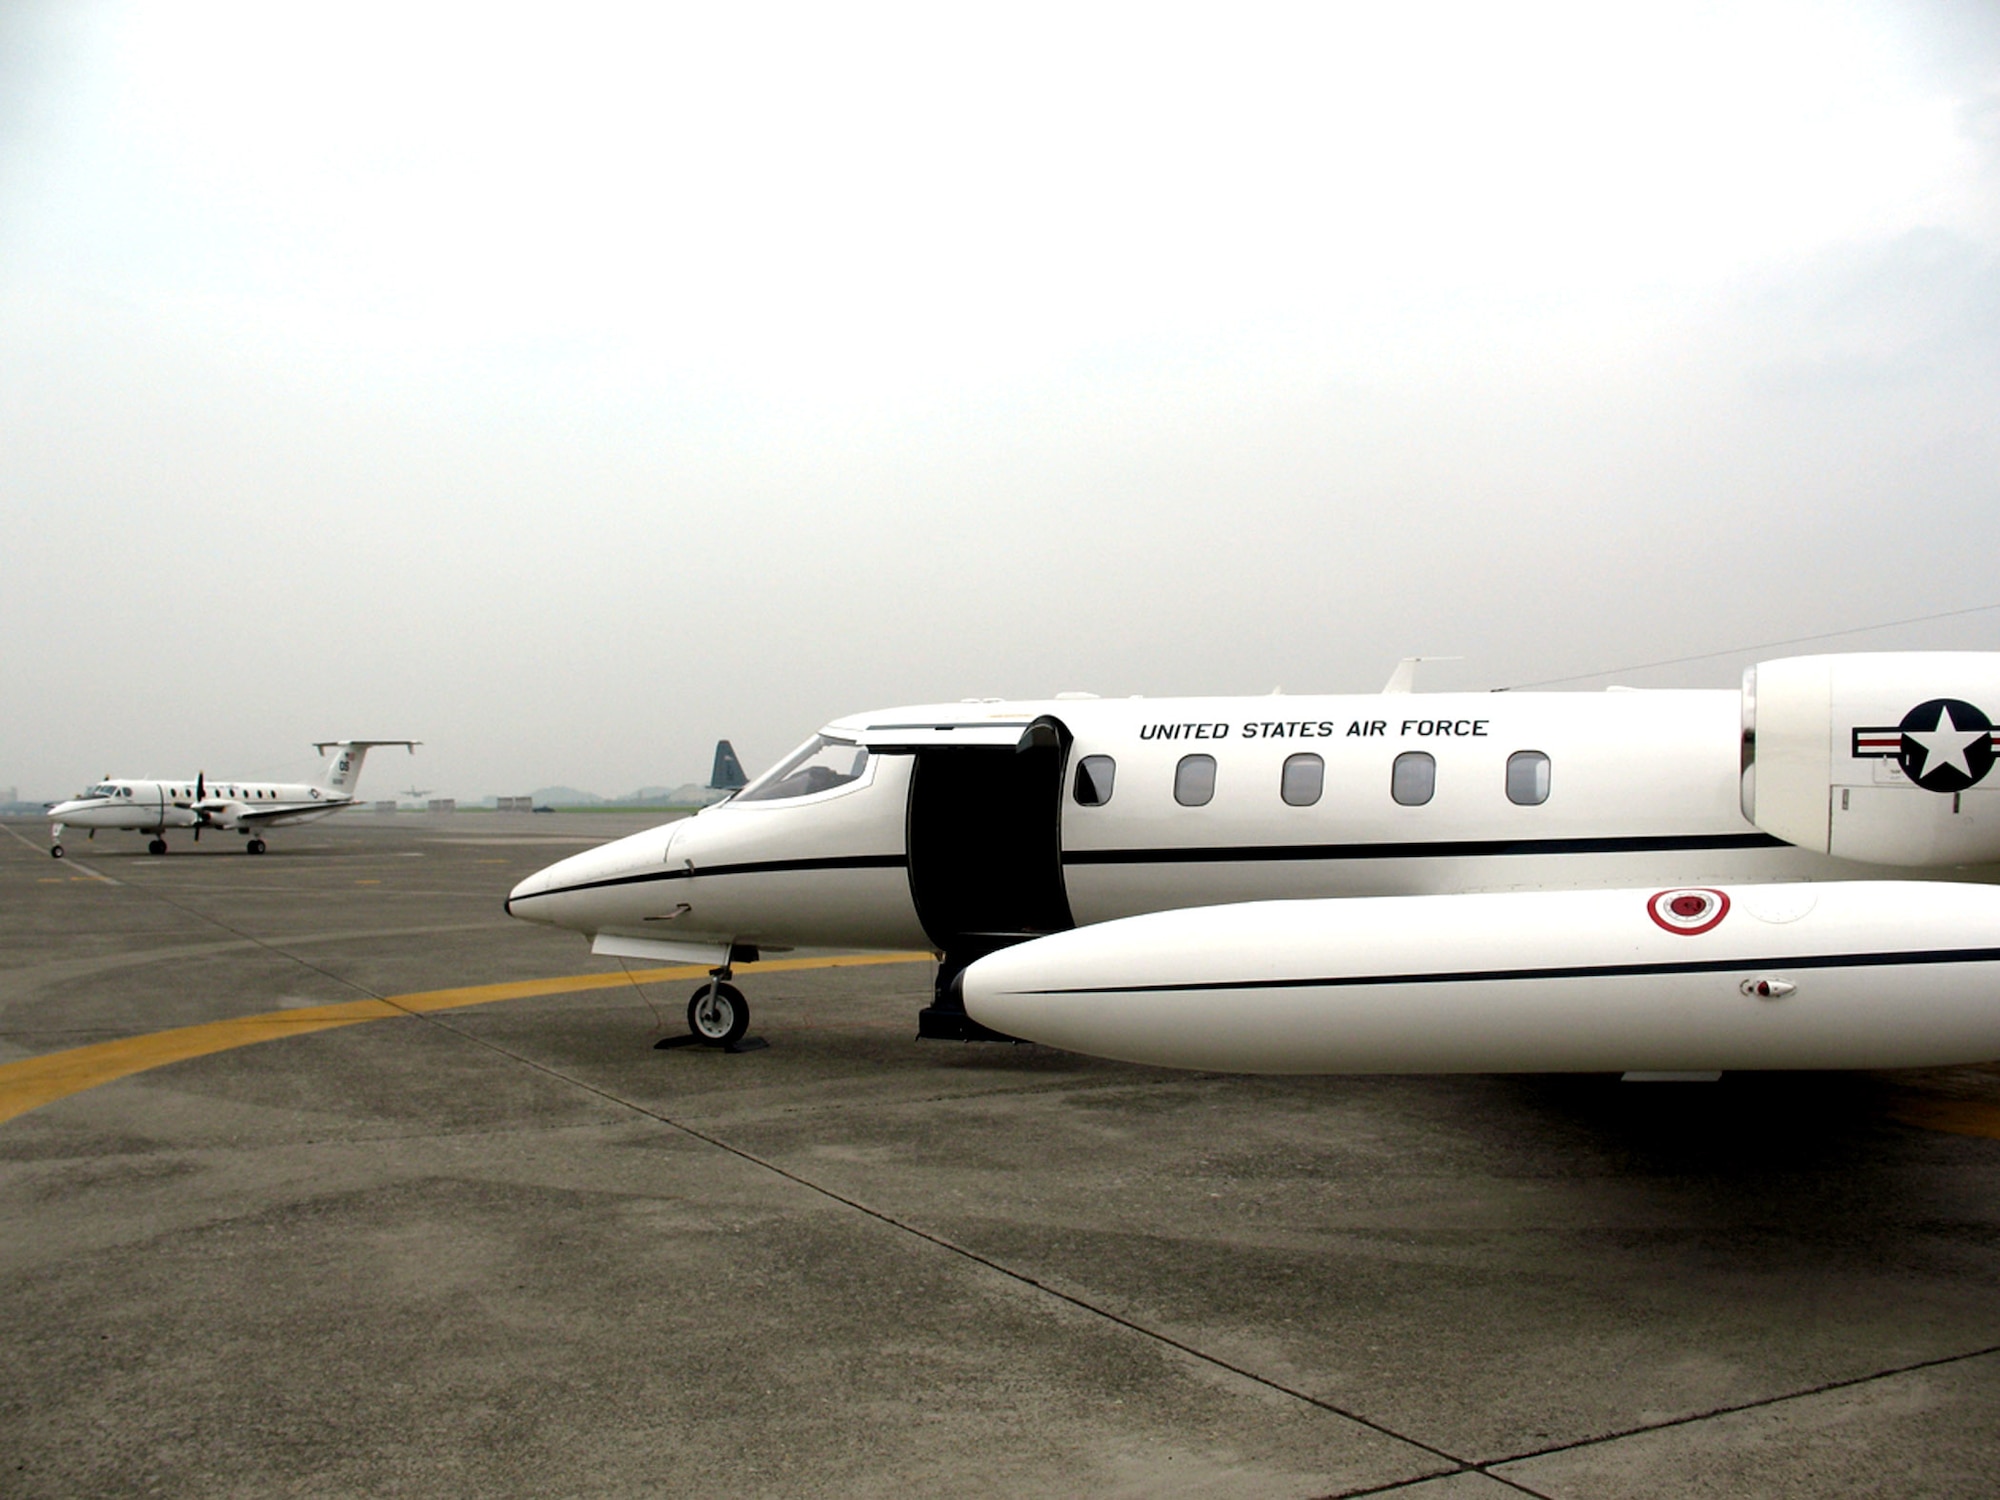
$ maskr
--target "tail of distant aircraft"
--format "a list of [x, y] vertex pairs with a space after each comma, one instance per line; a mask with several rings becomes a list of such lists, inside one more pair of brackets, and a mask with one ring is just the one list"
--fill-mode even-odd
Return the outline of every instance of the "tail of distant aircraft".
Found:
[[735, 791], [747, 786], [747, 778], [729, 740], [717, 741], [710, 785], [714, 790]]
[[321, 778], [321, 785], [329, 790], [351, 796], [370, 748], [381, 746], [405, 746], [412, 752], [422, 742], [350, 740], [352, 741], [315, 742], [315, 750], [323, 754], [333, 750]]

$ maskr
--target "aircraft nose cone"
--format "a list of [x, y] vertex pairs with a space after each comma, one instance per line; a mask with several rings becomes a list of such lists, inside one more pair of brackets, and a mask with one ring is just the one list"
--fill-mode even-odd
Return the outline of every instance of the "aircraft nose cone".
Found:
[[[508, 915], [526, 920], [538, 920], [534, 902], [527, 899], [546, 891], [550, 884], [551, 866], [525, 877], [512, 890], [502, 904]], [[517, 907], [517, 902], [527, 903]]]
[[607, 920], [615, 920], [635, 887], [644, 884], [662, 869], [666, 849], [678, 824], [627, 836], [569, 856], [523, 879], [502, 903], [510, 916], [594, 935]]

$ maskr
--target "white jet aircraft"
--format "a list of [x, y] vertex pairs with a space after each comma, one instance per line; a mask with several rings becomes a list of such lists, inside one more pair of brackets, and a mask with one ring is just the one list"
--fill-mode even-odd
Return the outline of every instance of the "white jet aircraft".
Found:
[[284, 783], [222, 779], [210, 784], [203, 773], [187, 779], [122, 778], [109, 776], [75, 798], [50, 807], [52, 856], [59, 859], [67, 853], [61, 840], [67, 827], [81, 827], [93, 838], [100, 828], [150, 833], [149, 852], [158, 856], [168, 851], [164, 835], [168, 829], [191, 829], [197, 842], [203, 829], [223, 829], [247, 836], [246, 852], [253, 855], [265, 853], [265, 829], [312, 821], [353, 805], [356, 784], [369, 748], [403, 745], [413, 754], [419, 741], [348, 740], [315, 743], [317, 753], [332, 752], [317, 783]]
[[1740, 690], [1411, 695], [1402, 670], [1385, 695], [973, 702], [888, 710], [838, 719], [724, 805], [561, 861], [519, 883], [506, 903], [514, 916], [583, 932], [598, 953], [714, 964], [688, 1010], [698, 1037], [733, 1042], [748, 1019], [728, 967], [762, 950], [801, 945], [935, 950], [941, 962], [920, 1037], [1014, 1037], [1160, 1065], [1279, 1072], [1601, 1070], [1680, 1076], [1727, 1068], [1912, 1066], [2000, 1058], [2000, 789], [1990, 708], [2000, 708], [2000, 653], [1904, 653], [1787, 658], [1753, 667]]

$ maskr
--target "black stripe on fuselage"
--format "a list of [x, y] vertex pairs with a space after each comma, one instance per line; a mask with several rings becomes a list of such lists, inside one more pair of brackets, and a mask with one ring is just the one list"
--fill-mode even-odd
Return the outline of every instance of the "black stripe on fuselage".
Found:
[[1323, 976], [1280, 979], [1242, 979], [1113, 986], [1086, 986], [1019, 991], [1041, 995], [1122, 994], [1367, 987], [1583, 978], [1614, 978], [1734, 972], [1749, 969], [1787, 970], [1985, 963], [2000, 962], [2000, 947], [1896, 952], [1676, 961], [1646, 963], [1356, 976]]
[[1789, 847], [1786, 842], [1763, 832], [1756, 833], [1403, 842], [1064, 850], [1063, 865], [1091, 865], [1371, 860], [1404, 858], [1499, 857], [1517, 856], [1714, 851]]
[[737, 874], [852, 869], [899, 869], [907, 867], [907, 857], [898, 854], [809, 858], [713, 865], [697, 868], [668, 868], [586, 882], [529, 893], [509, 900], [525, 900], [576, 892], [661, 881]]
[[[1064, 851], [1063, 865], [1087, 865], [1309, 861], [1691, 851], [1776, 848], [1790, 847], [1766, 833], [1642, 836], [1555, 839], [1273, 845]], [[563, 886], [524, 895], [519, 900], [699, 876], [870, 868], [906, 868], [905, 855], [862, 855], [723, 864], [694, 869], [663, 869]]]

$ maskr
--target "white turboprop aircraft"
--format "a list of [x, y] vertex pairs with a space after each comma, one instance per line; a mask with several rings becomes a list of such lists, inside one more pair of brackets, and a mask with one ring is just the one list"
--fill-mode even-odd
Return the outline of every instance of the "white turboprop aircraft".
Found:
[[312, 821], [354, 804], [354, 790], [369, 748], [404, 745], [413, 754], [419, 741], [350, 740], [315, 743], [316, 752], [332, 752], [317, 783], [283, 783], [222, 779], [210, 784], [203, 773], [188, 779], [119, 778], [109, 776], [77, 797], [50, 807], [52, 857], [66, 856], [62, 838], [67, 827], [83, 827], [92, 839], [100, 828], [150, 833], [149, 852], [158, 855], [168, 852], [164, 834], [169, 829], [191, 829], [197, 842], [204, 828], [229, 830], [247, 836], [246, 852], [254, 855], [265, 853], [264, 829]]
[[690, 1028], [711, 1041], [739, 1038], [748, 1015], [727, 968], [759, 950], [806, 944], [937, 951], [937, 997], [919, 1017], [920, 1036], [1021, 1038], [1116, 1058], [1187, 1067], [1279, 1072], [1586, 1070], [1701, 1076], [1720, 1069], [1937, 1065], [2000, 1058], [2000, 792], [1990, 708], [2000, 708], [2000, 653], [1808, 656], [1760, 663], [1736, 690], [979, 702], [888, 710], [837, 720], [727, 803], [553, 864], [513, 889], [510, 913], [588, 934], [600, 954], [712, 962], [716, 977], [690, 1001]]

